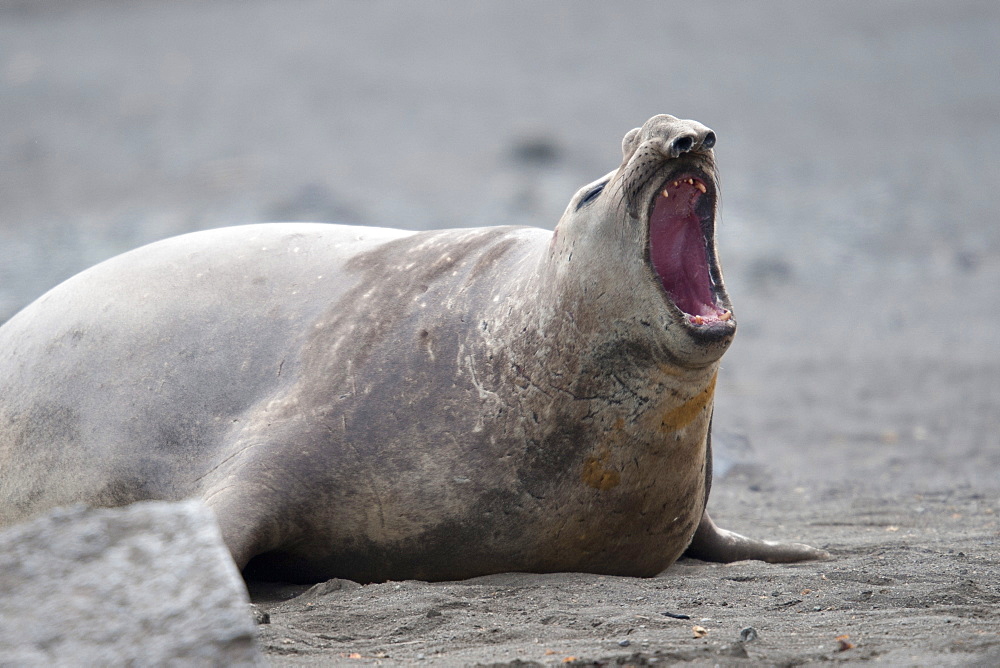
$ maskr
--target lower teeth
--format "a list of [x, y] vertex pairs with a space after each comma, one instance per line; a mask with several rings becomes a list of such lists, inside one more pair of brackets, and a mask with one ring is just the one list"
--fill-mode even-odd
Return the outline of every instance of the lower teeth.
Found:
[[[689, 321], [693, 324], [698, 325], [702, 325], [706, 323], [706, 321], [704, 317], [700, 315], [689, 315]], [[725, 310], [718, 317], [718, 321], [729, 321], [732, 317], [731, 311]]]

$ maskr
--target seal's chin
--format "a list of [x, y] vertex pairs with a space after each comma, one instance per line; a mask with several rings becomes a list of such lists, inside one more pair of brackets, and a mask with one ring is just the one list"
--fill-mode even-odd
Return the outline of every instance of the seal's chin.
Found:
[[712, 233], [714, 209], [714, 184], [701, 174], [689, 173], [681, 175], [675, 174], [662, 187], [655, 198], [649, 220], [649, 250], [650, 262], [665, 292], [676, 307], [683, 313], [688, 324], [698, 329], [713, 330], [728, 330], [732, 316], [731, 312], [719, 304], [720, 292], [712, 277], [711, 257], [708, 241]]

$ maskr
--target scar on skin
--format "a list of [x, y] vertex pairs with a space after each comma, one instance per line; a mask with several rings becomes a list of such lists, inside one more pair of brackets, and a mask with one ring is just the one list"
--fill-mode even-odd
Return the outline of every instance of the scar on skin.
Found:
[[612, 489], [620, 484], [620, 473], [612, 469], [606, 468], [610, 455], [610, 451], [605, 447], [597, 458], [593, 456], [587, 458], [584, 462], [581, 478], [588, 485], [598, 490], [605, 491]]
[[661, 431], [677, 431], [689, 425], [712, 401], [717, 378], [717, 374], [712, 377], [706, 388], [681, 405], [666, 412], [663, 416], [661, 426]]

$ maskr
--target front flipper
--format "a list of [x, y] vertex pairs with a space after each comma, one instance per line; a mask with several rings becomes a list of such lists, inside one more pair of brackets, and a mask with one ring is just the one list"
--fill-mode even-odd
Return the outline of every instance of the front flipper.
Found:
[[830, 558], [827, 552], [803, 544], [793, 543], [783, 543], [753, 539], [717, 527], [706, 510], [703, 515], [692, 541], [683, 555], [705, 561], [726, 563], [744, 560], [759, 560], [771, 563], [783, 563]]
[[713, 459], [710, 422], [709, 432], [706, 441], [705, 509], [693, 539], [683, 555], [705, 561], [727, 563], [743, 560], [759, 560], [771, 563], [785, 563], [809, 560], [826, 559], [830, 557], [829, 553], [803, 544], [793, 543], [783, 543], [753, 539], [717, 527], [706, 510], [712, 483], [712, 469]]

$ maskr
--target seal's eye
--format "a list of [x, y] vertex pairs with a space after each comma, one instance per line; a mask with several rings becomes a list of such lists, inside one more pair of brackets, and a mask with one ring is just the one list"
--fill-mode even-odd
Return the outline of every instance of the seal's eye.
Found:
[[596, 185], [582, 197], [577, 206], [576, 210], [580, 209], [594, 200], [602, 191], [608, 182], [606, 181]]

